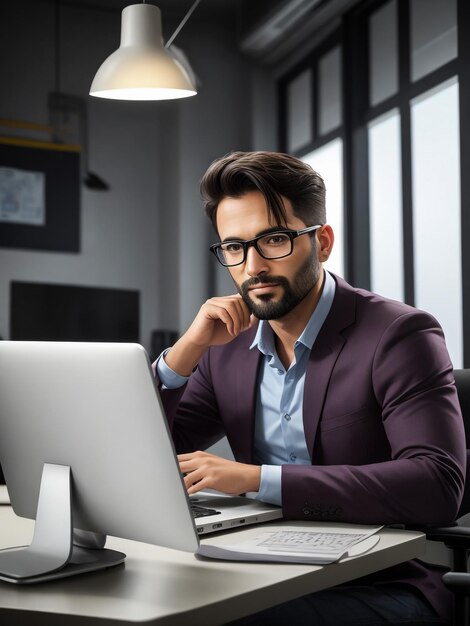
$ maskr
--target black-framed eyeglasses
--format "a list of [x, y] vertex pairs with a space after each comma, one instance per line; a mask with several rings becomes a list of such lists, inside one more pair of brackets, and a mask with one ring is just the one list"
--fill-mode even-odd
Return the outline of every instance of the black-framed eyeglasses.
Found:
[[230, 267], [239, 265], [245, 262], [248, 248], [252, 245], [262, 257], [269, 260], [282, 258], [291, 255], [293, 251], [294, 239], [301, 235], [320, 229], [322, 225], [314, 225], [300, 230], [282, 229], [259, 235], [251, 240], [229, 240], [214, 244], [209, 247], [211, 251], [222, 265], [226, 267]]

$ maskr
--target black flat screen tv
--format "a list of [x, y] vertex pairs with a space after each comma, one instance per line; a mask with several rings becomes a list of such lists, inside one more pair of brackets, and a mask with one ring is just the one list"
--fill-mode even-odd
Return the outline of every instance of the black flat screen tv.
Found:
[[15, 340], [73, 341], [139, 342], [139, 291], [133, 290], [13, 281], [10, 287], [10, 339]]

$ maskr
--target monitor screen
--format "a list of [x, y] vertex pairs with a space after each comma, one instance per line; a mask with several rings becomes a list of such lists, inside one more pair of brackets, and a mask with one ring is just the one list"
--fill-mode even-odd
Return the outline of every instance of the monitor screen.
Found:
[[[0, 341], [0, 456], [13, 509], [20, 516], [36, 519], [35, 541], [46, 542], [46, 551], [56, 551], [56, 538], [63, 537], [63, 549], [67, 551], [67, 528], [73, 527], [87, 532], [120, 537], [195, 552], [198, 548], [198, 538], [165, 416], [147, 354], [142, 346], [131, 343], [11, 341]], [[2, 563], [10, 556], [0, 553], [0, 579], [18, 582], [34, 578], [36, 574], [22, 578], [17, 572], [18, 563]], [[4, 569], [15, 572], [8, 578]], [[68, 488], [68, 469], [72, 480]], [[47, 480], [42, 480], [47, 465]], [[67, 506], [72, 520], [67, 521]], [[85, 561], [81, 554], [74, 560]]]
[[139, 292], [135, 290], [105, 288], [13, 281], [10, 290], [10, 339], [20, 340], [69, 341], [94, 341], [139, 342]]

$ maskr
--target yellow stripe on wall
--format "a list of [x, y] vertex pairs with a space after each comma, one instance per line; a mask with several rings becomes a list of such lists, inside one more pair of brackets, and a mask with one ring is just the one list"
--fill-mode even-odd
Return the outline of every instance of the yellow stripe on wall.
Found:
[[8, 137], [0, 137], [0, 144], [12, 145], [31, 148], [51, 150], [70, 152], [81, 152], [81, 145], [69, 144], [63, 144], [27, 139]]
[[50, 133], [54, 131], [53, 127], [33, 122], [29, 122], [21, 120], [4, 119], [0, 119], [0, 126], [12, 128], [16, 128], [34, 130]]

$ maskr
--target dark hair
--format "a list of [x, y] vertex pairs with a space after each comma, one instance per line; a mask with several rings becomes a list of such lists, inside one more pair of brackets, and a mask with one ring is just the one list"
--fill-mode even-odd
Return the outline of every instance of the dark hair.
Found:
[[265, 198], [267, 205], [278, 225], [286, 224], [287, 218], [282, 198], [286, 198], [291, 202], [294, 213], [307, 225], [324, 224], [326, 220], [325, 201], [325, 187], [322, 177], [308, 165], [295, 157], [283, 153], [256, 151], [258, 152], [233, 152], [213, 162], [203, 176], [200, 188], [205, 212], [217, 231], [216, 222], [217, 206], [224, 197], [239, 198], [251, 191], [259, 191]]

